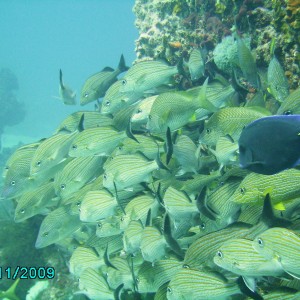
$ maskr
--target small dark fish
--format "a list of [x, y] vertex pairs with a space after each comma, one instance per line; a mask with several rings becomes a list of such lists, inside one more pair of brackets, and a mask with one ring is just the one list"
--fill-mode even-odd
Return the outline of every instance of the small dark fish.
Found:
[[296, 166], [300, 163], [300, 115], [291, 115], [281, 116], [277, 115], [275, 116], [265, 117], [254, 121], [244, 128], [239, 139], [240, 167], [248, 169], [254, 172], [266, 175], [271, 175]]

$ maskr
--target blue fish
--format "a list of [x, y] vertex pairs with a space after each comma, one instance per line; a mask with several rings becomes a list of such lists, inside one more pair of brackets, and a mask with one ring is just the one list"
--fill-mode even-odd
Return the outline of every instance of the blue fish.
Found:
[[275, 115], [272, 116], [261, 118], [254, 121], [245, 127], [242, 132], [239, 141], [240, 163], [240, 167], [248, 169], [254, 172], [266, 175], [271, 175], [296, 166], [300, 163], [300, 115]]

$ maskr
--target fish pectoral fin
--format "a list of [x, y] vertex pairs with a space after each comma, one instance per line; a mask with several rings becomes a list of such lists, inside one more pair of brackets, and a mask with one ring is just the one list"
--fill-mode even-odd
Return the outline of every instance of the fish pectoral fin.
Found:
[[300, 280], [300, 274], [289, 271], [284, 270], [286, 273], [295, 278], [299, 280]]
[[253, 292], [255, 292], [256, 288], [256, 283], [255, 278], [251, 277], [246, 277], [244, 276], [242, 277], [245, 284], [248, 288], [249, 289]]
[[283, 202], [278, 202], [280, 203], [277, 203], [273, 205], [274, 209], [281, 211], [287, 210], [286, 209], [286, 208]]
[[226, 134], [225, 136], [230, 142], [234, 144], [235, 142], [231, 135], [230, 134]]
[[189, 118], [189, 122], [195, 122], [197, 120], [196, 117], [196, 113], [195, 113]]

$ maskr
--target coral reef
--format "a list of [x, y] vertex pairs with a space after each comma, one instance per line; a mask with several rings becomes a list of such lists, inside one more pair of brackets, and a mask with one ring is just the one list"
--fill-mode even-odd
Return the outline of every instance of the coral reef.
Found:
[[207, 59], [210, 63], [216, 53], [215, 47], [227, 36], [231, 35], [233, 27], [241, 37], [249, 36], [251, 40], [251, 49], [255, 51], [258, 68], [266, 68], [271, 60], [270, 45], [272, 37], [276, 36], [276, 42], [275, 55], [284, 66], [291, 90], [299, 87], [300, 70], [299, 66], [300, 60], [299, 48], [300, 44], [300, 38], [298, 32], [300, 25], [300, 10], [299, 0], [245, 0], [241, 1], [225, 0], [212, 1], [208, 0], [185, 0], [181, 1], [175, 0], [160, 1], [152, 0], [136, 0], [133, 10], [136, 16], [136, 26], [141, 34], [136, 41], [137, 60], [159, 58], [165, 59], [172, 65], [176, 64], [181, 57], [186, 58], [193, 47], [203, 46], [209, 51]]

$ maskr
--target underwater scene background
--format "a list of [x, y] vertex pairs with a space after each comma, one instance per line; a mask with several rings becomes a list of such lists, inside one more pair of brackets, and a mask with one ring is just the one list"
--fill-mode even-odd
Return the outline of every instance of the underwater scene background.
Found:
[[[2, 46], [0, 50], [0, 166], [3, 171], [0, 181], [0, 299], [268, 299], [298, 299], [300, 294], [299, 177], [300, 123], [299, 52], [300, 0], [239, 0], [170, 0], [8, 1], [0, 0]], [[260, 125], [268, 119], [276, 132], [268, 131]]]

